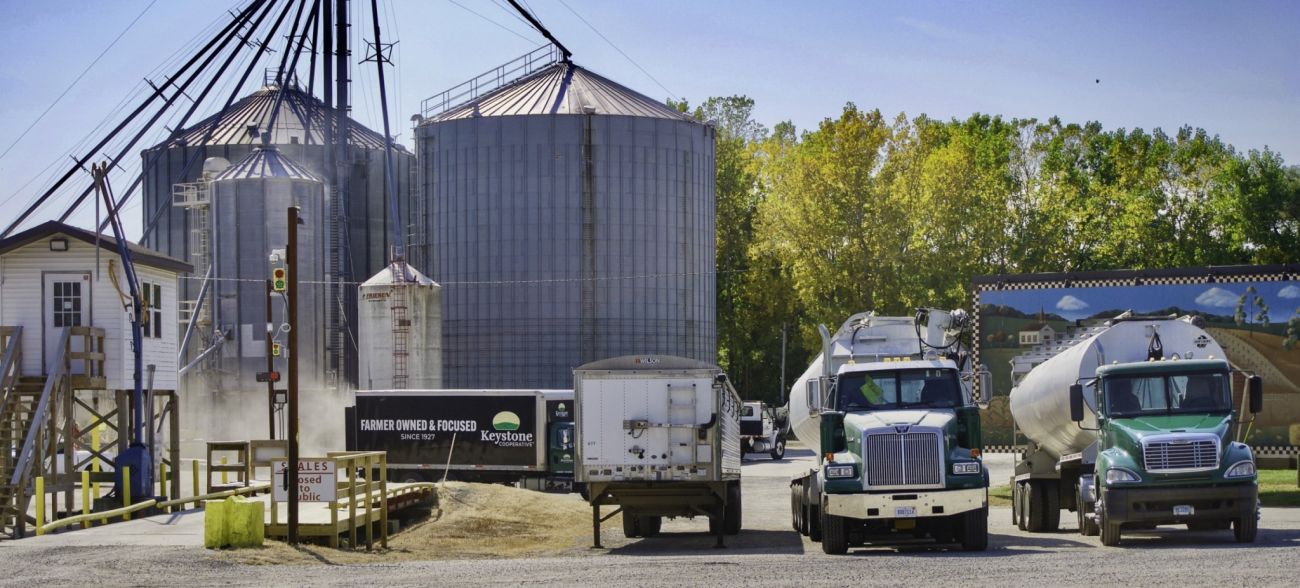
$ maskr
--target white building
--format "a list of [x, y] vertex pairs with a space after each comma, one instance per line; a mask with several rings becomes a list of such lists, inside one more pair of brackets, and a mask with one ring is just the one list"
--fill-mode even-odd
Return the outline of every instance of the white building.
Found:
[[[52, 220], [0, 241], [0, 326], [22, 326], [22, 375], [44, 375], [64, 326], [92, 326], [104, 329], [104, 374], [107, 390], [129, 390], [134, 389], [130, 318], [122, 300], [130, 293], [114, 239]], [[143, 364], [155, 366], [153, 388], [157, 390], [177, 390], [178, 309], [176, 295], [179, 274], [192, 271], [189, 264], [132, 243], [130, 249], [143, 296], [148, 302], [148, 319], [144, 326]]]
[[[441, 286], [409, 265], [392, 263], [361, 285], [358, 292], [359, 340], [359, 385], [361, 389], [438, 389], [443, 387]], [[405, 279], [399, 280], [401, 268], [406, 272]]]
[[1050, 344], [1054, 339], [1056, 332], [1051, 326], [1044, 323], [1038, 323], [1030, 326], [1019, 332], [1019, 346], [1033, 346], [1043, 344]]

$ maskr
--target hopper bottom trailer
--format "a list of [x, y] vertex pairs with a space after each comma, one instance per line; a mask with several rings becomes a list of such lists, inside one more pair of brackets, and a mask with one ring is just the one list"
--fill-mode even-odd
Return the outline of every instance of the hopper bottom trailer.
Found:
[[[601, 522], [621, 512], [624, 535], [629, 538], [658, 535], [664, 517], [707, 517], [718, 544], [722, 545], [724, 534], [738, 534], [741, 527], [740, 398], [720, 368], [704, 362], [672, 356], [626, 356], [589, 363], [575, 370], [576, 435], [577, 441], [575, 480], [592, 507], [594, 545], [599, 548]], [[600, 506], [617, 505], [615, 512], [601, 517]]]

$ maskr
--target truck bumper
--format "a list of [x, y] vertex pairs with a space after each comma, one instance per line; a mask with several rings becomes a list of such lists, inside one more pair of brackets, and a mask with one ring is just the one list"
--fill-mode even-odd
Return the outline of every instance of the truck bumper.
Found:
[[[1197, 521], [1228, 520], [1248, 516], [1255, 516], [1257, 505], [1257, 485], [1252, 483], [1226, 486], [1182, 488], [1157, 487], [1153, 488], [1105, 488], [1102, 497], [1107, 518], [1122, 523], [1143, 523], [1170, 524]], [[1194, 512], [1190, 515], [1174, 515], [1175, 506], [1191, 506]]]
[[956, 490], [939, 490], [924, 492], [902, 492], [875, 494], [860, 493], [850, 494], [826, 494], [824, 507], [828, 514], [858, 519], [877, 519], [920, 518], [938, 516], [948, 516], [981, 508], [987, 505], [987, 488], [973, 488]]

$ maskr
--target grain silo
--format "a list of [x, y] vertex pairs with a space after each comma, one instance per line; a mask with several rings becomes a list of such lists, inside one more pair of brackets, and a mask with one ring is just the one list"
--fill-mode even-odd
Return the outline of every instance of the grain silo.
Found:
[[715, 186], [714, 129], [660, 103], [568, 61], [561, 60], [459, 105], [445, 107], [462, 91], [455, 88], [429, 101], [416, 130], [421, 203], [411, 255], [443, 288], [444, 385], [453, 388], [566, 388], [572, 386], [572, 368], [600, 358], [634, 354], [665, 354], [716, 362], [715, 289]]
[[[207, 158], [220, 157], [235, 163], [263, 145], [271, 146], [315, 176], [326, 181], [324, 208], [305, 217], [311, 228], [331, 234], [324, 246], [333, 254], [323, 259], [327, 280], [333, 283], [319, 306], [302, 308], [301, 319], [321, 324], [326, 333], [326, 361], [318, 366], [328, 386], [341, 374], [344, 384], [355, 384], [356, 289], [352, 284], [373, 275], [387, 264], [391, 245], [390, 214], [384, 191], [384, 136], [353, 121], [348, 122], [346, 154], [338, 165], [339, 189], [328, 185], [333, 170], [327, 169], [326, 133], [338, 135], [334, 113], [324, 103], [295, 86], [287, 85], [282, 95], [277, 85], [270, 83], [218, 113], [173, 134], [172, 138], [142, 153], [146, 164], [157, 155], [157, 162], [145, 175], [143, 217], [147, 233], [144, 244], [195, 265], [195, 279], [183, 280], [183, 304], [191, 304], [199, 297], [200, 281], [214, 256], [210, 236], [204, 238], [204, 231], [220, 231], [204, 204], [191, 199], [182, 207], [181, 191], [201, 194], [208, 187], [202, 185], [202, 164]], [[393, 161], [399, 216], [407, 217], [414, 156], [395, 144]], [[284, 224], [284, 210], [256, 222], [267, 226]], [[243, 279], [265, 279], [265, 265], [236, 277]], [[187, 357], [193, 357], [204, 346], [190, 342]], [[243, 327], [232, 325], [212, 325], [213, 329]], [[249, 379], [247, 387], [261, 386]]]
[[360, 285], [358, 298], [359, 332], [359, 389], [442, 389], [441, 287], [406, 263], [394, 262]]

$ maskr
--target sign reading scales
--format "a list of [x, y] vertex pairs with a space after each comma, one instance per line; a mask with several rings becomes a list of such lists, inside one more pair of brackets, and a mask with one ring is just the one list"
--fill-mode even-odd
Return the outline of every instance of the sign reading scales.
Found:
[[[297, 487], [297, 494], [299, 502], [330, 502], [336, 500], [337, 482], [336, 463], [331, 459], [308, 459], [299, 459]], [[287, 502], [289, 497], [288, 460], [284, 459], [272, 460], [272, 500], [276, 502]]]

